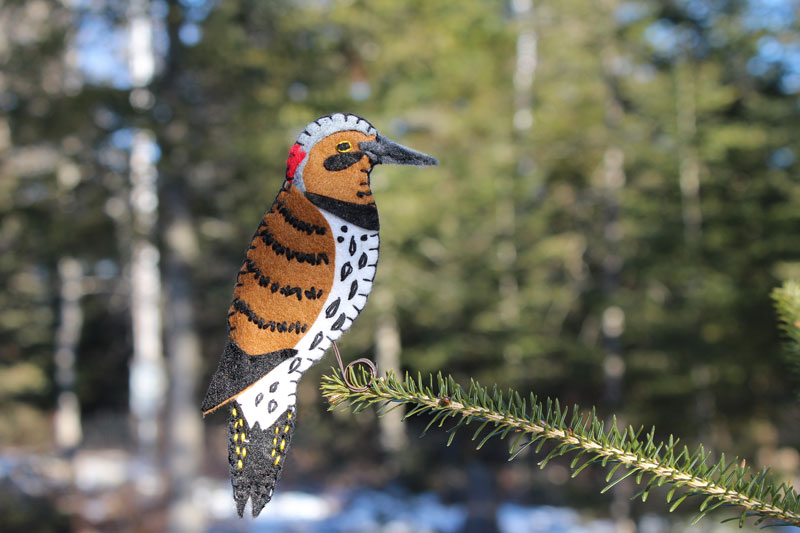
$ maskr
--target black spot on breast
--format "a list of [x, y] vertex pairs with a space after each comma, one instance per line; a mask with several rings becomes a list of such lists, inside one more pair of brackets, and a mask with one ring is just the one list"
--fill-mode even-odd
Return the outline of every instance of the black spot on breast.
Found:
[[255, 401], [255, 405], [256, 407], [263, 401], [264, 395], [263, 393], [260, 393], [256, 396]]
[[279, 384], [280, 383], [276, 381], [270, 385], [269, 391], [272, 393], [276, 392], [278, 388]]
[[356, 237], [352, 236], [351, 237], [349, 245], [349, 253], [352, 257], [356, 251], [356, 245], [355, 238]]
[[353, 269], [352, 265], [348, 262], [347, 262], [342, 266], [340, 274], [341, 276], [341, 281], [343, 281], [352, 273]]
[[366, 253], [362, 253], [358, 261], [358, 265], [359, 269], [361, 269], [365, 267], [368, 261], [368, 258]]
[[322, 332], [318, 332], [315, 337], [310, 346], [310, 350], [315, 348], [320, 344], [323, 339], [323, 334]]
[[349, 292], [348, 299], [352, 299], [354, 297], [358, 290], [358, 284], [357, 280], [354, 280], [351, 284], [351, 286]]
[[331, 330], [336, 331], [341, 329], [344, 324], [346, 317], [345, 313], [342, 313], [331, 326]]
[[328, 306], [326, 310], [326, 318], [331, 318], [338, 310], [340, 303], [340, 298], [338, 298]]
[[289, 372], [287, 373], [291, 373], [296, 371], [300, 365], [302, 361], [301, 357], [297, 357], [290, 362]]
[[269, 401], [268, 407], [268, 411], [270, 414], [274, 412], [278, 407], [278, 402], [273, 399]]

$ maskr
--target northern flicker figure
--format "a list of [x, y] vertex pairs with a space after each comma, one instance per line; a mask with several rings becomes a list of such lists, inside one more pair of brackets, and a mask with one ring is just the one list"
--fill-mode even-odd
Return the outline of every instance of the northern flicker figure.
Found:
[[284, 183], [269, 211], [265, 214], [249, 246], [243, 266], [239, 272], [228, 317], [229, 339], [202, 405], [204, 415], [225, 405], [229, 410], [229, 456], [234, 498], [241, 517], [248, 499], [255, 517], [271, 499], [285, 459], [296, 420], [296, 391], [301, 375], [323, 357], [327, 349], [350, 327], [364, 307], [375, 277], [379, 250], [379, 216], [370, 186], [372, 168], [381, 163], [423, 166], [438, 164], [434, 158], [407, 148], [382, 137], [368, 121], [351, 114], [336, 114], [316, 119], [301, 132], [289, 153]]

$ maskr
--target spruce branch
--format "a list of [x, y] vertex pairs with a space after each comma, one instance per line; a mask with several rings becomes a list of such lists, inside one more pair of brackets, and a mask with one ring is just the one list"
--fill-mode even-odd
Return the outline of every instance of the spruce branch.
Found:
[[409, 409], [404, 418], [425, 415], [431, 417], [425, 432], [435, 425], [441, 428], [448, 424], [449, 446], [458, 430], [472, 424], [477, 426], [472, 436], [479, 449], [494, 437], [512, 437], [509, 461], [531, 446], [539, 454], [546, 442], [553, 445], [538, 464], [543, 468], [553, 457], [574, 454], [570, 466], [573, 478], [592, 463], [608, 470], [605, 491], [629, 476], [643, 487], [637, 495], [645, 501], [653, 487], [671, 484], [666, 499], [671, 513], [690, 496], [704, 496], [693, 524], [710, 512], [724, 505], [737, 506], [742, 512], [736, 517], [741, 528], [748, 517], [754, 517], [756, 525], [769, 521], [800, 526], [800, 495], [787, 483], [776, 484], [767, 468], [754, 473], [739, 457], [728, 461], [724, 454], [714, 463], [701, 444], [692, 451], [671, 435], [666, 441], [655, 441], [655, 427], [649, 430], [617, 427], [616, 418], [608, 426], [593, 412], [582, 412], [578, 406], [563, 408], [557, 399], [540, 400], [533, 394], [526, 397], [513, 390], [503, 393], [495, 387], [490, 391], [473, 380], [466, 391], [450, 376], [423, 377], [399, 379], [391, 372], [371, 381], [368, 373], [351, 369], [351, 383], [370, 386], [362, 392], [354, 392], [347, 387], [338, 371], [323, 376], [321, 388], [332, 407], [347, 406], [356, 413], [376, 404], [379, 414], [404, 405]]

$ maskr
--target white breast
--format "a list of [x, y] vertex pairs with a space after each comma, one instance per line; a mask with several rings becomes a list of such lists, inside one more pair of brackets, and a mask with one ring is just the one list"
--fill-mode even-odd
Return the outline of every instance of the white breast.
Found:
[[321, 358], [332, 342], [336, 340], [347, 330], [364, 307], [373, 284], [377, 268], [379, 245], [379, 235], [377, 231], [370, 231], [349, 223], [331, 213], [321, 209], [331, 228], [336, 245], [335, 260], [335, 277], [334, 282], [318, 317], [313, 326], [296, 347], [298, 354], [303, 354], [305, 361], [302, 367], [303, 370]]
[[324, 356], [327, 349], [350, 327], [365, 305], [376, 274], [379, 249], [379, 233], [356, 226], [327, 211], [320, 209], [331, 229], [336, 243], [335, 256], [335, 279], [319, 315], [309, 330], [295, 347], [297, 356], [283, 362], [237, 397], [251, 428], [257, 421], [262, 429], [268, 428], [288, 409], [296, 405], [296, 387], [302, 373]]

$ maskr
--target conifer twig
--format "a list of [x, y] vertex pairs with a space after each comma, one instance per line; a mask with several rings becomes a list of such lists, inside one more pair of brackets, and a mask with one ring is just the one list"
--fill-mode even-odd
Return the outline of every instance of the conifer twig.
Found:
[[[653, 486], [672, 484], [666, 498], [672, 512], [690, 495], [704, 496], [695, 522], [720, 506], [731, 505], [742, 508], [738, 517], [740, 528], [748, 517], [755, 517], [756, 525], [768, 520], [800, 526], [800, 495], [787, 483], [776, 485], [767, 468], [754, 474], [742, 459], [726, 460], [724, 454], [713, 464], [709, 462], [710, 454], [701, 445], [692, 452], [671, 435], [667, 441], [656, 442], [654, 428], [645, 434], [630, 427], [621, 431], [615, 420], [608, 427], [591, 412], [581, 412], [578, 407], [562, 408], [557, 400], [540, 401], [533, 394], [527, 399], [511, 389], [505, 395], [495, 388], [491, 391], [473, 381], [466, 391], [451, 377], [439, 376], [423, 381], [422, 376], [400, 380], [391, 372], [369, 383], [369, 374], [351, 370], [351, 381], [370, 386], [360, 393], [349, 389], [338, 372], [323, 376], [322, 391], [333, 407], [349, 405], [355, 413], [377, 403], [379, 413], [404, 405], [409, 409], [406, 416], [427, 415], [432, 417], [425, 431], [437, 423], [440, 428], [450, 419], [450, 445], [457, 430], [472, 423], [478, 426], [472, 437], [479, 449], [493, 437], [514, 437], [510, 450], [510, 460], [533, 444], [538, 453], [547, 441], [554, 445], [539, 463], [542, 468], [554, 457], [572, 453], [574, 457], [570, 464], [574, 477], [592, 463], [608, 469], [606, 491], [625, 477], [631, 476], [644, 488], [636, 495], [645, 500]], [[622, 466], [628, 471], [614, 479], [615, 472]]]

